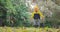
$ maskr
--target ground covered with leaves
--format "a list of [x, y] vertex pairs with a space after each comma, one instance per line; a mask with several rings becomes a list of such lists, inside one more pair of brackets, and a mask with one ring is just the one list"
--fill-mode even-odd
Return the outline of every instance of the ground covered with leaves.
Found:
[[46, 28], [40, 28], [28, 27], [30, 28], [26, 27], [0, 27], [0, 32], [60, 32], [60, 29], [50, 28], [44, 27]]

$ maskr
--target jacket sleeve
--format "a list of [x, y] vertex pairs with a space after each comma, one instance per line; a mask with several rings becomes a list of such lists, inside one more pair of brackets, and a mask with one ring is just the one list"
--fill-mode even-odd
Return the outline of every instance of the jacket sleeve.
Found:
[[40, 17], [44, 17], [42, 13], [40, 12], [42, 11], [39, 11]]
[[33, 19], [34, 15], [34, 11], [31, 16]]

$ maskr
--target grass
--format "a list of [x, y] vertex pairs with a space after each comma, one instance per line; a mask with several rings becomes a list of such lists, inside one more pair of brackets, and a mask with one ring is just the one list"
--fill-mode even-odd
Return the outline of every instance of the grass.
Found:
[[25, 27], [0, 27], [0, 32], [60, 32], [60, 29], [50, 28], [44, 27], [46, 28], [39, 28], [29, 27], [31, 28]]

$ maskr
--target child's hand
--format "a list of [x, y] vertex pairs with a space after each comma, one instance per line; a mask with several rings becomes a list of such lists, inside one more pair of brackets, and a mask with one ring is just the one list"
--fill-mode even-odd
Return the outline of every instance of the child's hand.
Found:
[[44, 20], [45, 17], [43, 17], [45, 16], [41, 17], [41, 20]]
[[46, 17], [43, 16], [42, 18], [44, 19]]

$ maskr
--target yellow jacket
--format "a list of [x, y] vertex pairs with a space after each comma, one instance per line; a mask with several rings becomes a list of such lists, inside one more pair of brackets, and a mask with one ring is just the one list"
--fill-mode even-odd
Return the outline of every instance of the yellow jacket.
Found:
[[33, 15], [37, 13], [41, 16], [39, 17], [44, 17], [42, 13], [40, 12], [42, 11], [34, 12], [36, 11], [33, 12], [31, 17], [33, 18], [35, 16]]

